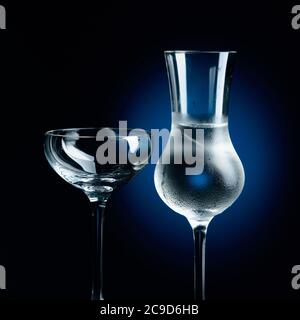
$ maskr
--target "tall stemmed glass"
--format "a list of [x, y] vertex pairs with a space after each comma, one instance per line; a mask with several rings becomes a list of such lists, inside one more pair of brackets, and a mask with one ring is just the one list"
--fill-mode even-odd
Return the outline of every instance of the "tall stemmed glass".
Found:
[[46, 158], [53, 169], [65, 180], [69, 183], [82, 190], [87, 196], [91, 204], [91, 216], [93, 249], [92, 278], [91, 300], [103, 300], [103, 261], [102, 257], [103, 249], [103, 232], [106, 204], [112, 192], [119, 186], [127, 182], [145, 167], [150, 156], [151, 146], [151, 141], [147, 132], [140, 129], [136, 129], [131, 131], [122, 129], [112, 128], [77, 128], [73, 129], [65, 129], [48, 131], [45, 135], [44, 147]]
[[[227, 209], [238, 197], [243, 189], [244, 181], [244, 172], [242, 164], [231, 142], [228, 127], [228, 103], [233, 63], [236, 52], [170, 51], [166, 51], [165, 56], [169, 82], [172, 111], [172, 126], [169, 139], [160, 160], [156, 166], [154, 179], [157, 192], [163, 201], [176, 212], [185, 216], [193, 229], [194, 241], [194, 297], [196, 301], [205, 300], [205, 245], [207, 228], [213, 217]], [[184, 157], [189, 151], [196, 152], [196, 156]], [[195, 160], [194, 164], [189, 160]], [[181, 156], [182, 162], [179, 162]]]

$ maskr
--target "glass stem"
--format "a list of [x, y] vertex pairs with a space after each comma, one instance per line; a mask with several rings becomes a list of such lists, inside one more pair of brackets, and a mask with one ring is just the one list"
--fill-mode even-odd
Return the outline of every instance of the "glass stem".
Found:
[[196, 302], [205, 301], [205, 253], [206, 239], [207, 225], [203, 225], [193, 228], [194, 242], [194, 299]]
[[100, 201], [91, 202], [92, 210], [91, 216], [91, 220], [92, 250], [92, 285], [91, 300], [104, 300], [103, 295], [103, 232], [105, 212], [106, 202]]

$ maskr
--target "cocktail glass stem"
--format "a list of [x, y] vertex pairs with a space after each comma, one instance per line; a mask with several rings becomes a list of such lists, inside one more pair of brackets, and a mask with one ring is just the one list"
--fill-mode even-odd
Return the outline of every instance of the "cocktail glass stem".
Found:
[[207, 225], [201, 225], [194, 228], [193, 227], [194, 245], [194, 300], [198, 302], [205, 300], [205, 253], [206, 241]]
[[105, 214], [106, 200], [101, 200], [99, 201], [91, 202], [92, 211], [91, 212], [91, 221], [92, 249], [93, 247], [92, 256], [92, 285], [91, 300], [104, 300], [103, 295], [103, 235]]

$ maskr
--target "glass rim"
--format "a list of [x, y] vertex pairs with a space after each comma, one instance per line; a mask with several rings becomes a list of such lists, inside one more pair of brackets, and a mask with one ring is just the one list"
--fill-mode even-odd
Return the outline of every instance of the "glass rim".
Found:
[[226, 51], [227, 50], [222, 51], [218, 51], [214, 50], [215, 51], [203, 50], [166, 50], [165, 52], [164, 50], [164, 54], [181, 53], [189, 54], [206, 53], [236, 53], [238, 52], [234, 50], [230, 50]]
[[[95, 134], [89, 135], [80, 135], [75, 139], [79, 139], [83, 138], [88, 139], [96, 139], [97, 135], [97, 132], [102, 129], [110, 129], [114, 131], [115, 132], [121, 128], [115, 127], [76, 127], [78, 128], [73, 128], [55, 129], [49, 130], [44, 133], [45, 136], [49, 136], [65, 138], [72, 138], [72, 137], [68, 135], [68, 132], [76, 131], [77, 132], [80, 130], [96, 130]], [[149, 135], [151, 134], [150, 131], [142, 128], [126, 128], [126, 131], [129, 132], [133, 130], [142, 130], [148, 134]], [[120, 135], [116, 133], [116, 137], [128, 137], [128, 135]]]

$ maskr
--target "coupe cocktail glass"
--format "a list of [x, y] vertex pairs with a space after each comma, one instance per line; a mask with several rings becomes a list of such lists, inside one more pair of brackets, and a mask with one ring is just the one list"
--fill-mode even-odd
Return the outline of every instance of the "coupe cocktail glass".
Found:
[[122, 129], [122, 134], [120, 129], [116, 128], [77, 128], [73, 129], [65, 129], [48, 131], [45, 135], [44, 147], [46, 158], [53, 169], [65, 180], [69, 183], [82, 190], [87, 196], [91, 204], [92, 239], [94, 248], [94, 252], [92, 270], [92, 287], [91, 300], [103, 300], [103, 261], [102, 257], [103, 247], [103, 231], [106, 203], [112, 192], [119, 186], [127, 182], [143, 169], [148, 162], [150, 156], [151, 146], [151, 139], [146, 131], [137, 129], [131, 131]]

